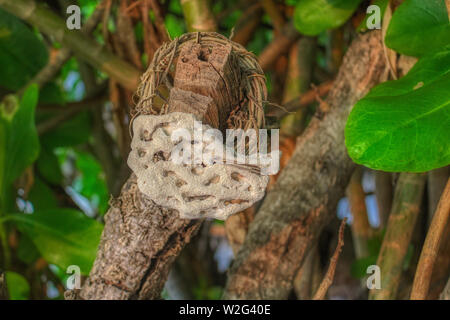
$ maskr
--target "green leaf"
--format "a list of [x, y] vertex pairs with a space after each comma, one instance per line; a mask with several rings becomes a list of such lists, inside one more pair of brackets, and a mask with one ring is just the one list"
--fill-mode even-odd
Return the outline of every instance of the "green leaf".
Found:
[[0, 200], [6, 198], [5, 194], [14, 180], [19, 177], [25, 168], [34, 162], [39, 153], [39, 143], [34, 119], [35, 109], [38, 98], [38, 89], [36, 85], [31, 85], [24, 93], [19, 104], [17, 98], [12, 95], [6, 97], [0, 106]]
[[31, 29], [24, 24], [21, 20], [0, 8], [0, 85], [6, 88], [14, 91], [19, 89], [27, 83], [42, 67], [46, 65], [48, 58], [47, 50], [42, 42]]
[[5, 275], [7, 286], [9, 293], [9, 298], [12, 300], [25, 300], [29, 298], [30, 291], [30, 287], [26, 279], [21, 275], [15, 272], [10, 271], [6, 271]]
[[450, 164], [450, 47], [444, 51], [421, 59], [406, 76], [396, 81], [390, 81], [379, 85], [355, 105], [347, 121], [345, 132], [345, 140], [347, 149], [350, 156], [355, 162], [377, 170], [392, 171], [424, 172]]
[[70, 265], [78, 265], [83, 274], [88, 274], [95, 259], [97, 249], [103, 227], [100, 223], [93, 219], [89, 218], [79, 211], [71, 209], [51, 209], [53, 210], [40, 211], [33, 214], [13, 214], [8, 216], [8, 220], [12, 221], [22, 233], [26, 234], [33, 242], [41, 254], [47, 262], [58, 265], [65, 270]]
[[302, 33], [306, 35], [314, 36], [328, 29], [333, 29], [338, 27], [345, 23], [345, 22], [354, 12], [362, 1], [363, 0], [300, 0], [297, 5], [294, 12], [294, 22], [297, 29]]
[[445, 3], [445, 0], [406, 0], [396, 9], [393, 15], [386, 34], [385, 41], [386, 45], [396, 51], [403, 54], [413, 56], [422, 56], [425, 54], [438, 51], [450, 43], [450, 27], [448, 15]]

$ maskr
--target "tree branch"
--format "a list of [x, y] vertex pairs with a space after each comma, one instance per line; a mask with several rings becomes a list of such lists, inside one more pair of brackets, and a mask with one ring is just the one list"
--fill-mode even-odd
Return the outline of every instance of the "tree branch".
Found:
[[450, 213], [450, 179], [449, 179], [443, 192], [430, 226], [422, 249], [413, 284], [411, 296], [411, 300], [424, 300], [427, 296], [434, 265], [439, 251], [439, 247], [446, 227], [448, 224]]
[[372, 289], [369, 295], [369, 299], [377, 300], [394, 299], [396, 298], [398, 286], [401, 278], [404, 260], [406, 256], [414, 228], [420, 209], [424, 188], [426, 178], [426, 174], [408, 173], [401, 173], [396, 185], [392, 209], [388, 221], [386, 231], [377, 261], [381, 271], [381, 289]]
[[229, 272], [229, 276], [224, 299], [286, 299], [292, 288], [294, 278], [308, 252], [316, 241], [322, 229], [333, 217], [338, 200], [342, 197], [355, 166], [348, 156], [344, 142], [344, 130], [346, 119], [353, 105], [368, 92], [370, 88], [381, 81], [386, 75], [380, 32], [376, 31], [358, 37], [349, 48], [338, 76], [326, 101], [331, 111], [316, 116], [298, 141], [292, 158], [280, 175], [275, 186], [267, 195], [259, 212], [250, 226], [248, 234]]

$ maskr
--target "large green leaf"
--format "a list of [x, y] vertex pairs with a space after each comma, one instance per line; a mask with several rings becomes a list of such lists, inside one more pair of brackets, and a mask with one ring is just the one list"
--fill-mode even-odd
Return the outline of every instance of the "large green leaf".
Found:
[[29, 298], [30, 287], [26, 279], [21, 275], [15, 272], [7, 271], [5, 275], [7, 286], [9, 293], [9, 298], [12, 300], [25, 300]]
[[38, 99], [38, 87], [32, 84], [24, 93], [19, 104], [16, 96], [12, 95], [7, 96], [0, 105], [0, 199], [4, 200], [5, 194], [11, 184], [23, 171], [28, 166], [37, 158], [39, 151], [39, 142], [35, 125], [34, 117], [36, 104]]
[[103, 227], [100, 223], [93, 219], [89, 218], [79, 211], [71, 209], [51, 209], [53, 210], [42, 211], [31, 214], [12, 214], [6, 218], [16, 224], [19, 230], [30, 238], [36, 246], [43, 257], [50, 263], [58, 265], [65, 270], [70, 265], [78, 265], [83, 274], [88, 274], [95, 259], [97, 249]]
[[0, 85], [11, 90], [18, 90], [28, 82], [47, 62], [48, 58], [48, 54], [44, 45], [32, 30], [28, 27], [19, 19], [0, 8]]
[[396, 81], [390, 81], [377, 86], [365, 97], [355, 105], [348, 119], [345, 132], [346, 144], [349, 155], [355, 162], [377, 170], [421, 172], [444, 166], [450, 164], [450, 49], [447, 47], [446, 51], [422, 58], [411, 70], [406, 76]]
[[362, 1], [363, 0], [300, 0], [295, 8], [294, 17], [294, 22], [297, 29], [304, 34], [314, 36], [328, 29], [332, 29], [340, 26], [350, 17]]
[[440, 50], [446, 45], [450, 43], [450, 27], [448, 15], [445, 3], [445, 0], [405, 0], [395, 11], [393, 15], [386, 34], [385, 41], [386, 45], [391, 48], [400, 53], [412, 56], [421, 56], [431, 52]]

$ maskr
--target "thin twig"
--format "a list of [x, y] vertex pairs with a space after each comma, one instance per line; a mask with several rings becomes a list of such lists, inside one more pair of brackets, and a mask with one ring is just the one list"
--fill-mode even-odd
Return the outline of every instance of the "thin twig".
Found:
[[278, 119], [289, 113], [294, 112], [299, 109], [307, 106], [311, 104], [316, 101], [318, 96], [322, 97], [327, 95], [333, 84], [333, 81], [327, 81], [304, 93], [298, 98], [289, 102], [284, 105], [284, 108], [280, 108], [272, 104], [275, 107], [270, 107], [266, 114], [267, 117], [274, 117]]
[[347, 220], [347, 218], [344, 218], [341, 223], [339, 230], [338, 243], [334, 253], [330, 261], [329, 267], [318, 289], [313, 298], [313, 300], [323, 300], [327, 292], [333, 281], [336, 268], [338, 260], [344, 244], [344, 231]]
[[434, 215], [426, 237], [417, 267], [412, 289], [411, 296], [411, 300], [424, 300], [427, 296], [429, 288], [434, 265], [438, 254], [440, 243], [449, 220], [450, 212], [450, 179], [449, 179], [441, 196], [438, 206]]

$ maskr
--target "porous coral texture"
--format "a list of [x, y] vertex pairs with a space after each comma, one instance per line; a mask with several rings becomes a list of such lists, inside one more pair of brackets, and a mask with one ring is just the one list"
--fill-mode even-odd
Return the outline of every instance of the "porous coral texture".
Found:
[[[225, 152], [218, 154], [211, 152], [213, 161], [206, 161], [201, 157], [195, 161], [179, 163], [175, 160], [176, 150], [185, 152], [189, 147], [193, 158], [195, 154], [194, 149], [196, 144], [205, 155], [207, 148], [211, 148], [212, 142], [199, 138], [194, 132], [196, 119], [194, 115], [185, 113], [174, 112], [164, 115], [140, 115], [133, 121], [133, 132], [132, 149], [129, 155], [128, 164], [137, 177], [139, 190], [161, 206], [177, 210], [182, 218], [188, 218], [192, 219], [209, 217], [224, 220], [229, 216], [250, 207], [254, 203], [262, 198], [268, 182], [268, 176], [261, 175], [261, 166], [235, 163], [225, 163]], [[189, 133], [189, 139], [174, 139], [173, 133], [182, 133], [177, 129], [183, 129], [185, 133]], [[203, 134], [212, 127], [201, 124]], [[223, 145], [224, 151], [228, 149]]]

